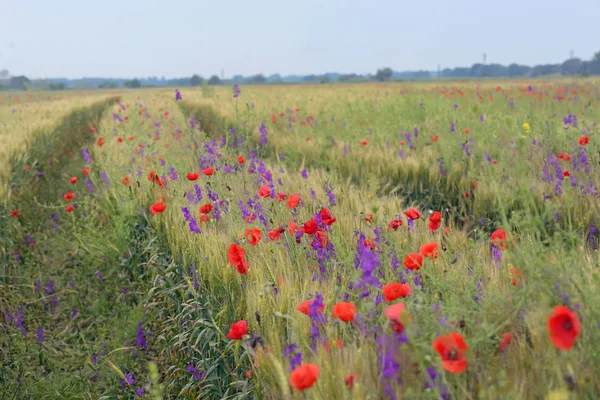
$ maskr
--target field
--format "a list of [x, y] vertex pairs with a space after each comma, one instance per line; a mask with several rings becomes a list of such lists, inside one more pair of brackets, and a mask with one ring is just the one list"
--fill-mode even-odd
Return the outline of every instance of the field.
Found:
[[136, 91], [75, 93], [58, 101], [41, 95], [27, 103], [4, 97], [0, 106], [0, 139], [10, 156], [0, 167], [6, 182], [0, 209], [1, 268], [0, 273], [0, 395], [7, 398], [383, 399], [599, 398], [600, 335], [599, 244], [600, 81], [582, 80], [449, 82], [302, 86], [204, 87], [200, 89], [141, 89]]

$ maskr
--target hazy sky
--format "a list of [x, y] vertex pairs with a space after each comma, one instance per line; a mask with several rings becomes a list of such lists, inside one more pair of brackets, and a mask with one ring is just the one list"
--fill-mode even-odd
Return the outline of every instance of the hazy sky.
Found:
[[438, 62], [443, 67], [467, 66], [480, 61], [485, 51], [488, 62], [533, 64], [564, 61], [573, 49], [575, 56], [588, 60], [600, 47], [600, 0], [410, 0], [211, 0], [118, 0], [0, 0], [0, 69], [6, 68], [14, 75], [23, 74], [33, 78], [50, 77], [142, 77], [151, 76], [184, 77], [196, 73], [206, 77], [225, 69], [225, 77], [263, 73], [300, 74], [334, 72], [370, 73], [380, 67], [389, 66], [396, 70], [437, 69]]

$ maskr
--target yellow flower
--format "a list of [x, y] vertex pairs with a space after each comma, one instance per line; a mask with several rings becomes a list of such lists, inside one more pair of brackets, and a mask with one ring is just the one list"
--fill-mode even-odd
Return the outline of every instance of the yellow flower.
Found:
[[529, 124], [528, 123], [524, 123], [523, 126], [524, 129], [526, 133], [530, 133], [531, 128]]

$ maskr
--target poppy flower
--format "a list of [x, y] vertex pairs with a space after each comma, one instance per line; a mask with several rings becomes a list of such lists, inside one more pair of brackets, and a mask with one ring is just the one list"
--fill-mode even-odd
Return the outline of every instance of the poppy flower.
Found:
[[227, 335], [225, 336], [229, 339], [236, 340], [242, 340], [244, 336], [248, 333], [248, 326], [247, 321], [243, 320], [241, 320], [231, 325], [230, 329]]
[[12, 218], [16, 218], [17, 217], [19, 213], [18, 210], [12, 210], [11, 212], [11, 216]]
[[370, 249], [374, 251], [376, 247], [375, 242], [373, 238], [369, 238], [364, 241], [363, 244], [365, 247], [369, 247]]
[[506, 250], [507, 248], [507, 235], [505, 231], [501, 228], [497, 228], [492, 234], [490, 239], [493, 245], [497, 247], [498, 249], [502, 250]]
[[285, 231], [283, 227], [279, 227], [268, 232], [267, 236], [270, 240], [274, 241], [279, 240], [284, 232]]
[[[118, 136], [117, 141], [118, 143], [122, 143], [123, 142], [123, 138], [119, 137]], [[128, 119], [127, 116], [126, 119]]]
[[580, 333], [580, 322], [578, 316], [565, 306], [556, 306], [553, 311], [552, 315], [548, 318], [547, 325], [551, 341], [554, 346], [561, 350], [568, 350], [575, 344], [576, 340]]
[[364, 218], [365, 221], [371, 223], [373, 222], [373, 214], [368, 214], [370, 215], [366, 215], [368, 216]]
[[396, 230], [402, 225], [403, 221], [400, 219], [396, 219], [389, 222], [388, 226], [388, 230], [398, 231]]
[[356, 376], [352, 374], [350, 375], [348, 375], [345, 379], [345, 385], [350, 389], [352, 389], [354, 385], [354, 380], [355, 382]]
[[468, 198], [469, 196], [470, 198], [470, 193], [468, 192], [464, 192], [464, 196]]
[[562, 177], [570, 177], [570, 172], [568, 170], [564, 170], [562, 175], [564, 176]]
[[70, 183], [73, 184], [77, 183], [77, 177], [71, 177], [69, 180]]
[[438, 211], [434, 211], [429, 218], [428, 228], [431, 232], [435, 232], [440, 226], [441, 217], [441, 213]]
[[344, 322], [348, 322], [353, 321], [357, 310], [355, 305], [351, 303], [347, 302], [341, 302], [334, 305], [332, 311], [332, 316], [343, 321]]
[[287, 204], [287, 208], [292, 209], [293, 209], [299, 205], [301, 198], [299, 194], [291, 194], [288, 198]]
[[202, 173], [207, 176], [210, 176], [214, 174], [214, 169], [211, 167], [206, 168], [202, 169]]
[[318, 366], [314, 364], [302, 364], [293, 370], [290, 376], [290, 384], [295, 390], [302, 391], [311, 387], [312, 387], [317, 380], [319, 376], [320, 370]]
[[331, 214], [328, 208], [322, 208], [319, 213], [323, 224], [329, 226], [336, 222], [336, 218], [331, 216]]
[[588, 144], [589, 144], [590, 138], [587, 136], [583, 136], [579, 138], [578, 142], [580, 146], [584, 146]]
[[419, 219], [420, 217], [420, 212], [417, 210], [413, 208], [410, 208], [410, 209], [404, 212], [403, 214], [407, 216], [409, 219], [414, 220]]
[[195, 172], [189, 172], [188, 174], [187, 172], [186, 178], [190, 181], [196, 181], [198, 179], [199, 175], [199, 173]]
[[262, 235], [261, 230], [257, 229], [246, 229], [245, 233], [245, 237], [249, 244], [253, 246], [256, 246], [261, 239]]
[[129, 136], [128, 139], [130, 141], [132, 141], [136, 138], [133, 136]]
[[469, 134], [469, 129], [465, 128], [463, 131], [464, 134]]
[[158, 203], [153, 204], [150, 208], [151, 213], [154, 215], [161, 213], [166, 209], [166, 205], [165, 204], [161, 202], [156, 202]]
[[464, 357], [468, 348], [468, 347], [463, 338], [458, 332], [451, 332], [450, 335], [443, 335], [436, 339], [433, 344], [433, 348], [442, 357], [442, 367], [447, 371], [451, 373], [456, 374], [463, 372], [467, 366], [467, 361]]
[[510, 333], [505, 333], [502, 338], [499, 345], [499, 351], [501, 352], [505, 352], [508, 348], [512, 340], [513, 335]]
[[207, 214], [201, 214], [199, 218], [199, 222], [204, 223], [206, 223], [210, 221], [210, 219]]
[[367, 144], [368, 144], [366, 140], [363, 140], [361, 143], [362, 146], [367, 146]]
[[556, 157], [564, 161], [570, 161], [571, 157], [571, 156], [563, 152], [559, 153]]
[[430, 258], [434, 259], [438, 258], [438, 247], [439, 247], [438, 243], [434, 242], [430, 242], [421, 246], [419, 249], [420, 253], [426, 258]]
[[291, 220], [288, 224], [288, 231], [290, 235], [292, 235], [296, 232], [297, 228], [297, 225], [292, 221]]
[[382, 286], [384, 296], [384, 300], [389, 303], [399, 298], [405, 298], [411, 293], [411, 289], [409, 283], [392, 283]]
[[128, 177], [124, 177], [122, 181], [122, 184], [126, 186], [129, 186], [130, 185], [130, 181]]
[[29, 170], [30, 168], [29, 164], [28, 166], [27, 164], [24, 168], [26, 169], [24, 170]]
[[96, 130], [96, 128], [92, 126], [90, 126], [90, 130], [93, 134]]
[[71, 212], [73, 211], [74, 207], [71, 205], [67, 205], [69, 206], [66, 206], [65, 210], [70, 213]]
[[406, 311], [406, 305], [403, 303], [397, 303], [386, 308], [384, 312], [384, 316], [390, 320], [390, 325], [392, 329], [396, 332], [401, 334], [405, 328], [402, 321], [403, 315]]
[[260, 197], [265, 198], [270, 197], [271, 193], [271, 191], [268, 185], [266, 184], [265, 184], [259, 189], [258, 194]]
[[75, 194], [70, 192], [65, 194], [63, 195], [65, 196], [63, 196], [66, 201], [68, 201], [72, 200], [75, 196]]
[[473, 190], [477, 189], [478, 185], [477, 182], [472, 182], [471, 185], [472, 190]]
[[418, 253], [411, 253], [406, 256], [403, 263], [406, 267], [412, 270], [419, 270], [420, 268], [423, 264], [423, 257]]
[[237, 160], [239, 164], [243, 164], [245, 163], [245, 159], [244, 157], [240, 155], [240, 156], [237, 157]]
[[241, 247], [235, 244], [231, 244], [228, 250], [228, 260], [230, 264], [236, 268], [239, 273], [245, 275], [249, 268], [247, 261], [245, 259], [245, 250]]
[[520, 271], [519, 269], [512, 267], [511, 266], [510, 271], [513, 276], [512, 281], [512, 285], [515, 286], [519, 285], [520, 281], [519, 282]]
[[104, 139], [101, 137], [100, 136], [97, 140], [97, 145], [100, 147], [102, 147], [104, 143]]
[[[310, 311], [309, 306], [316, 300], [309, 300], [302, 302], [297, 308], [297, 310], [306, 315], [309, 315]], [[323, 306], [318, 307], [317, 310], [320, 314], [323, 312], [325, 308], [324, 304]]]
[[199, 210], [201, 214], [209, 214], [211, 211], [213, 207], [212, 204], [208, 203], [203, 205], [202, 205]]
[[434, 143], [438, 141], [439, 140], [439, 136], [438, 135], [434, 135], [436, 136], [431, 137], [431, 143]]
[[148, 176], [148, 180], [151, 182], [153, 182], [155, 178], [156, 174], [156, 172], [157, 171], [153, 170], [149, 172]]
[[310, 235], [314, 234], [317, 230], [317, 224], [316, 219], [314, 216], [312, 219], [304, 223], [304, 232], [309, 235]]
[[329, 242], [328, 241], [328, 233], [322, 230], [318, 230], [316, 233], [316, 239], [321, 244], [321, 248], [325, 248]]

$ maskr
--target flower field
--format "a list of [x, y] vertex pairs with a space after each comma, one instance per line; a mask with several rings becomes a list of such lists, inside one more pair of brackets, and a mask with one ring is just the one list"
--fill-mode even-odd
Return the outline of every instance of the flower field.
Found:
[[[178, 90], [150, 89], [68, 96], [62, 105], [42, 97], [28, 104], [5, 95], [0, 106], [0, 140], [10, 140], [5, 189], [0, 206], [0, 395], [15, 398], [396, 399], [598, 398], [600, 394], [599, 312], [600, 134], [600, 81], [576, 80], [226, 87]], [[45, 112], [30, 113], [34, 104]]]

